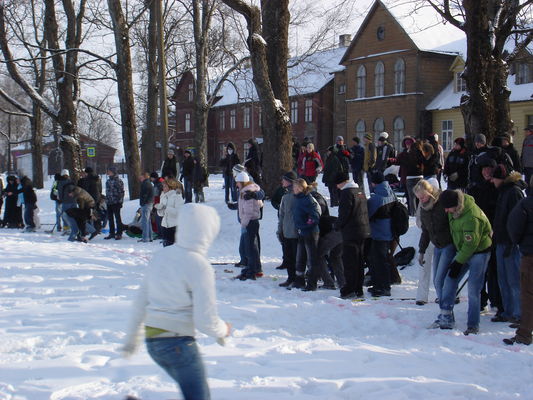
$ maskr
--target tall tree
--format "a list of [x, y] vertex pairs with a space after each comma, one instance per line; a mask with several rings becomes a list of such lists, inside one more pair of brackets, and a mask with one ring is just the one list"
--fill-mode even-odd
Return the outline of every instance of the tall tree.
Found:
[[[292, 134], [290, 120], [282, 101], [276, 97], [271, 80], [271, 74], [286, 72], [286, 61], [284, 67], [279, 64], [283, 58], [287, 59], [288, 55], [277, 55], [274, 47], [267, 53], [268, 42], [263, 38], [263, 29], [268, 33], [272, 44], [279, 40], [285, 42], [284, 33], [288, 28], [288, 19], [284, 17], [288, 12], [288, 1], [262, 1], [264, 20], [260, 9], [241, 0], [223, 0], [223, 2], [243, 16], [246, 21], [248, 33], [247, 44], [250, 53], [254, 84], [259, 98], [262, 112], [262, 118], [263, 144], [266, 157], [263, 157], [263, 175], [265, 189], [268, 195], [272, 195], [278, 186], [280, 175], [285, 171], [292, 169], [291, 144]], [[277, 52], [287, 52], [287, 44], [278, 42]], [[270, 71], [270, 65], [280, 67], [280, 71]], [[271, 16], [270, 11], [280, 13], [280, 16]], [[276, 86], [276, 91], [282, 83], [283, 79]], [[281, 90], [278, 94], [283, 94]]]
[[[461, 97], [461, 110], [464, 118], [467, 139], [472, 140], [472, 136], [478, 133], [484, 133], [489, 140], [503, 132], [512, 132], [512, 122], [509, 109], [509, 100], [510, 92], [507, 86], [510, 65], [533, 38], [533, 30], [520, 28], [521, 16], [532, 7], [533, 1], [505, 0], [443, 0], [424, 0], [430, 5], [447, 21], [465, 32], [467, 43], [466, 65], [463, 77], [466, 83], [467, 93]], [[507, 52], [506, 44], [514, 33], [523, 36], [513, 52]]]

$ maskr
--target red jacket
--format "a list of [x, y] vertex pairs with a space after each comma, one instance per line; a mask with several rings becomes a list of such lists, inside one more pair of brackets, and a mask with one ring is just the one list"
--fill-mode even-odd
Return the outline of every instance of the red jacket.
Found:
[[314, 177], [318, 175], [322, 170], [324, 165], [319, 154], [315, 151], [310, 153], [306, 152], [302, 158], [301, 168], [303, 172], [302, 173], [303, 176]]

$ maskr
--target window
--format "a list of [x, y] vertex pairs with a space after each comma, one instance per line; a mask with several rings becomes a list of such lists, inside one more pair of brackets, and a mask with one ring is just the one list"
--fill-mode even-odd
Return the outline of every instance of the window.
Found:
[[192, 83], [191, 82], [188, 86], [188, 101], [191, 102], [194, 100], [194, 84]]
[[243, 128], [247, 129], [250, 128], [250, 107], [245, 107], [244, 110], [243, 124]]
[[466, 90], [466, 81], [461, 77], [462, 73], [463, 72], [456, 72], [455, 75], [455, 92], [459, 93], [460, 92], [465, 92]]
[[313, 100], [311, 99], [306, 99], [305, 102], [305, 122], [311, 122], [313, 119]]
[[225, 111], [223, 110], [219, 112], [219, 127], [220, 131], [224, 131], [225, 129]]
[[364, 66], [360, 66], [357, 72], [357, 98], [362, 98], [366, 97], [366, 70]]
[[442, 129], [441, 131], [442, 135], [442, 140], [441, 144], [445, 152], [446, 151], [451, 151], [453, 146], [453, 121], [451, 120], [445, 120], [443, 121], [442, 122]]
[[261, 127], [262, 127], [262, 110], [260, 106], [258, 109], [258, 126]]
[[365, 120], [358, 120], [356, 124], [356, 136], [360, 138], [362, 140], [366, 132], [366, 125], [364, 121]]
[[290, 115], [291, 123], [295, 124], [298, 123], [298, 101], [292, 101], [291, 104], [291, 113]]
[[233, 109], [231, 110], [230, 111], [230, 129], [235, 129], [236, 127], [236, 111], [237, 110]]
[[375, 119], [373, 127], [375, 140], [377, 140], [377, 139], [382, 132], [383, 132], [385, 128], [384, 125], [384, 121], [382, 117]]
[[338, 94], [344, 94], [346, 91], [346, 85], [344, 84], [340, 84], [338, 87]]
[[185, 116], [185, 132], [190, 132], [191, 130], [191, 115], [190, 113], [186, 113]]
[[516, 67], [516, 84], [523, 84], [528, 83], [530, 82], [530, 78], [529, 65], [526, 63], [518, 63]]
[[376, 64], [375, 71], [374, 81], [375, 87], [375, 96], [383, 96], [384, 94], [384, 65], [381, 61]]
[[403, 59], [398, 59], [395, 64], [394, 70], [395, 76], [395, 94], [400, 94], [405, 92], [405, 63]]
[[394, 136], [393, 144], [398, 152], [402, 150], [402, 144], [404, 136], [405, 128], [405, 123], [403, 118], [401, 117], [397, 117], [394, 119], [393, 126], [393, 138]]

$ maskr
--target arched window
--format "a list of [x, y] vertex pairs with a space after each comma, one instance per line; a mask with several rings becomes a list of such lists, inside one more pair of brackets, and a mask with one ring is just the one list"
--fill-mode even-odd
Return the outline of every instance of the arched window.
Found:
[[384, 121], [382, 117], [378, 118], [374, 121], [373, 129], [374, 131], [374, 138], [376, 142], [380, 134], [385, 130]]
[[393, 138], [394, 136], [393, 143], [397, 152], [401, 152], [402, 150], [402, 144], [404, 136], [405, 128], [405, 123], [403, 118], [401, 117], [396, 117], [393, 122]]
[[384, 65], [381, 61], [376, 64], [375, 71], [374, 81], [375, 85], [375, 96], [383, 96], [384, 94]]
[[356, 136], [360, 138], [362, 140], [366, 132], [366, 125], [364, 121], [365, 120], [359, 120], [357, 121], [356, 126]]
[[358, 68], [357, 75], [357, 98], [362, 98], [366, 97], [366, 68], [362, 65]]
[[404, 60], [400, 58], [396, 61], [394, 69], [395, 77], [395, 92], [396, 94], [400, 94], [405, 92], [405, 64]]

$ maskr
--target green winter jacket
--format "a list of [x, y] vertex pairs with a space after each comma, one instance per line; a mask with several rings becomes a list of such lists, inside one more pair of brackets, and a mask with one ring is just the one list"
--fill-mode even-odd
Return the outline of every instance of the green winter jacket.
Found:
[[485, 251], [491, 246], [492, 242], [491, 238], [492, 234], [492, 229], [489, 221], [482, 210], [475, 204], [474, 198], [459, 191], [459, 204], [455, 213], [448, 215], [450, 226], [450, 230], [455, 248], [458, 249], [454, 260], [462, 264], [467, 262], [473, 254]]

